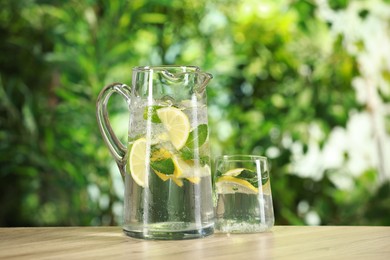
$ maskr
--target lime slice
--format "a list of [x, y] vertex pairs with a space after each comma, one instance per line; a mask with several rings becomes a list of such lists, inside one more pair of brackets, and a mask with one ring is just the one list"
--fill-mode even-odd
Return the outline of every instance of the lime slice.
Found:
[[258, 188], [257, 188], [252, 185], [247, 181], [235, 177], [229, 176], [222, 176], [217, 179], [216, 184], [217, 193], [223, 194], [240, 193], [253, 194], [257, 194], [258, 192]]
[[145, 181], [147, 173], [146, 160], [146, 139], [144, 138], [140, 138], [135, 141], [132, 145], [127, 164], [127, 166], [130, 172], [133, 179], [139, 186], [144, 187], [148, 185], [145, 185]]
[[190, 131], [190, 123], [188, 118], [185, 113], [183, 113], [180, 109], [173, 107], [165, 107], [157, 110], [157, 114], [168, 133], [170, 141], [174, 147], [178, 150], [184, 147], [188, 138]]

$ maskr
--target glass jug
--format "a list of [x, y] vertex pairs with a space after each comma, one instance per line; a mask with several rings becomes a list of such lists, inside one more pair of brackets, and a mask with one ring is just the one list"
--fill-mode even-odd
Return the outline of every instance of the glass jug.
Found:
[[[128, 236], [149, 239], [186, 239], [203, 237], [214, 233], [214, 218], [208, 137], [209, 133], [207, 114], [206, 93], [206, 86], [213, 75], [201, 71], [197, 66], [146, 66], [133, 68], [131, 88], [124, 84], [116, 83], [106, 86], [101, 92], [97, 101], [97, 118], [99, 127], [104, 140], [117, 163], [125, 183], [124, 210], [124, 219], [123, 230]], [[115, 135], [110, 125], [107, 110], [107, 104], [110, 97], [114, 92], [123, 96], [127, 101], [130, 114], [128, 125], [128, 142], [125, 146]]]

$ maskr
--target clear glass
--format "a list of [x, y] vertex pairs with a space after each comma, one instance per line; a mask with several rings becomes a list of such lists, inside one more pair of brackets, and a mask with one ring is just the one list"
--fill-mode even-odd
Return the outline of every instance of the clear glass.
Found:
[[[203, 237], [214, 233], [214, 217], [208, 136], [207, 100], [205, 88], [212, 76], [207, 73], [201, 72], [199, 68], [194, 66], [167, 66], [151, 67], [134, 67], [132, 77], [132, 87], [117, 83], [110, 85], [103, 89], [97, 103], [97, 117], [102, 134], [123, 175], [125, 184], [123, 232], [132, 237], [150, 239], [186, 239]], [[106, 107], [109, 96], [115, 92], [125, 97], [129, 105], [130, 117], [128, 122], [128, 143], [124, 145], [116, 138], [109, 124]]]
[[215, 213], [216, 215], [216, 229], [221, 232], [228, 233], [245, 233], [262, 232], [270, 230], [274, 224], [274, 215], [272, 199], [268, 161], [266, 157], [251, 155], [225, 155], [216, 158], [216, 169], [214, 177], [214, 188], [216, 199]]

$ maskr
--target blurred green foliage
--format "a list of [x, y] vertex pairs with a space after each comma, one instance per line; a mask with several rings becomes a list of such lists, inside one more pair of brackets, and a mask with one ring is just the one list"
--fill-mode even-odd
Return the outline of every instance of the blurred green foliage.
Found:
[[[0, 4], [0, 165], [0, 204], [0, 226], [91, 225], [112, 225], [120, 222], [120, 206], [122, 198], [114, 178], [119, 174], [98, 131], [95, 116], [95, 102], [98, 94], [104, 85], [117, 81], [130, 84], [131, 67], [142, 65], [181, 64], [197, 65], [215, 76], [208, 90], [212, 151], [214, 155], [225, 153], [259, 154], [270, 156], [272, 165], [272, 185], [276, 218], [276, 224], [311, 224], [310, 215], [319, 218], [321, 224], [350, 225], [390, 225], [390, 182], [378, 182], [378, 169], [361, 169], [361, 175], [352, 178], [353, 189], [340, 189], [331, 178], [335, 174], [343, 176], [349, 174], [345, 168], [325, 170], [321, 177], [303, 176], [294, 170], [291, 143], [301, 143], [304, 154], [308, 151], [313, 123], [321, 129], [324, 136], [315, 140], [323, 148], [334, 127], [346, 127], [352, 111], [364, 111], [370, 109], [357, 101], [356, 93], [350, 82], [361, 74], [356, 57], [346, 50], [343, 35], [332, 32], [332, 24], [319, 18], [317, 1], [279, 1], [185, 0], [124, 0], [112, 1], [90, 0], [47, 1], [43, 0], [2, 0]], [[110, 115], [125, 126], [126, 110], [121, 99], [110, 103]], [[344, 10], [354, 1], [332, 0], [328, 5], [334, 10]], [[382, 92], [382, 99], [388, 103], [389, 95]], [[388, 69], [382, 75], [390, 75]]]

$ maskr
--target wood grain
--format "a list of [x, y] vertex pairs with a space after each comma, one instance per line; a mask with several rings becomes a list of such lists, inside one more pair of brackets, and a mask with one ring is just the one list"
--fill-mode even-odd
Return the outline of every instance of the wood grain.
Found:
[[201, 239], [178, 241], [149, 241], [130, 238], [123, 234], [120, 227], [60, 227], [38, 228], [0, 228], [0, 259], [171, 259], [189, 259], [193, 260], [210, 259], [235, 259], [239, 260], [250, 259], [369, 259], [390, 259], [390, 227], [340, 226], [275, 226], [271, 232], [251, 234], [217, 234]]

